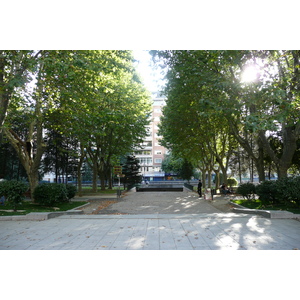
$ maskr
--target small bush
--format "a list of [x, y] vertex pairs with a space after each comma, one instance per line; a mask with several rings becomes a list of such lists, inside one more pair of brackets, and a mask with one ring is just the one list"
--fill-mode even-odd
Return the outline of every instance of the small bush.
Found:
[[248, 200], [255, 199], [256, 188], [254, 184], [252, 183], [243, 183], [245, 184], [240, 184], [240, 185], [237, 189], [237, 194], [241, 194], [242, 196]]
[[262, 202], [266, 205], [272, 204], [275, 205], [282, 205], [291, 207], [300, 205], [300, 176], [296, 177], [285, 177], [280, 179], [276, 181], [267, 181], [263, 182], [256, 187], [256, 192]]
[[14, 205], [14, 210], [17, 210], [17, 205], [21, 203], [24, 199], [25, 198], [24, 194], [28, 189], [28, 184], [25, 183], [20, 181], [14, 180], [10, 180], [12, 181], [4, 181], [0, 182], [0, 197], [3, 196], [10, 202]]
[[278, 203], [278, 199], [277, 194], [278, 193], [277, 188], [277, 182], [275, 181], [265, 181], [256, 186], [256, 192], [260, 199], [264, 205], [270, 204], [274, 204]]
[[53, 206], [56, 203], [61, 203], [66, 202], [69, 200], [68, 196], [68, 192], [66, 187], [64, 184], [54, 183], [42, 183], [36, 187], [33, 193], [34, 198], [36, 203], [43, 205]]
[[76, 186], [70, 185], [69, 184], [67, 185], [66, 186], [68, 198], [68, 200], [72, 199], [75, 195], [77, 190]]
[[235, 178], [231, 177], [232, 178], [228, 178], [227, 181], [227, 182], [230, 187], [237, 186], [238, 184], [238, 182]]
[[286, 205], [293, 204], [300, 204], [300, 177], [286, 177], [280, 179], [276, 181], [277, 194], [276, 197], [278, 201]]

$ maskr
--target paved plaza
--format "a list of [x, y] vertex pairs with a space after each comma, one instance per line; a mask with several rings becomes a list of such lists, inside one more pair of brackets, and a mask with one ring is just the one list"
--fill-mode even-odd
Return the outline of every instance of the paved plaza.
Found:
[[27, 220], [15, 221], [0, 221], [0, 250], [7, 250], [296, 250], [300, 249], [300, 222], [293, 219], [272, 219], [250, 214], [233, 213], [229, 209], [228, 201], [222, 198], [214, 200], [212, 203], [198, 198], [196, 194], [184, 192], [143, 192], [139, 193], [130, 193], [98, 214], [65, 215], [42, 221], [31, 221]]

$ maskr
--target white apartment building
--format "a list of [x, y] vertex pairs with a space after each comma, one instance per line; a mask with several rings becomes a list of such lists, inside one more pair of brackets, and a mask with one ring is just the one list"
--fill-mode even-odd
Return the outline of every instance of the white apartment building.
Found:
[[151, 122], [149, 126], [147, 126], [149, 135], [145, 139], [141, 145], [141, 148], [135, 150], [134, 154], [139, 160], [141, 168], [140, 171], [144, 178], [150, 181], [164, 180], [166, 174], [161, 170], [162, 163], [164, 156], [169, 151], [164, 147], [159, 145], [159, 139], [161, 138], [158, 134], [158, 125], [160, 121], [160, 117], [162, 116], [162, 109], [165, 104], [165, 99], [156, 97], [157, 98], [153, 98], [152, 113], [151, 117]]

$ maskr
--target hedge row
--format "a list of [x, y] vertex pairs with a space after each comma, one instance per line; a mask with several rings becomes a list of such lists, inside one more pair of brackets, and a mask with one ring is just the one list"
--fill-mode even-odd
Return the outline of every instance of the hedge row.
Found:
[[237, 193], [248, 199], [254, 198], [254, 195], [257, 194], [262, 203], [266, 205], [270, 204], [277, 205], [287, 205], [300, 206], [300, 176], [295, 177], [288, 177], [284, 178], [274, 181], [265, 181], [255, 186], [254, 184], [250, 183], [241, 184], [237, 189]]
[[5, 199], [9, 201], [13, 204], [14, 210], [18, 209], [17, 208], [17, 205], [22, 202], [22, 201], [25, 197], [24, 195], [25, 193], [28, 189], [28, 184], [25, 183], [20, 181], [14, 180], [10, 180], [12, 181], [1, 181], [0, 184], [0, 198], [5, 197]]
[[[71, 185], [67, 185], [56, 183], [42, 183], [36, 187], [33, 193], [34, 198], [36, 203], [43, 205], [52, 206], [58, 203], [68, 202], [72, 198], [75, 196], [76, 191], [76, 187]], [[24, 195], [27, 190], [28, 192], [28, 184], [20, 181], [12, 180], [10, 181], [4, 181], [0, 182], [0, 197], [5, 196], [6, 200], [12, 202], [15, 206], [23, 201], [25, 197]]]
[[71, 185], [67, 185], [56, 183], [42, 183], [36, 187], [33, 193], [33, 197], [34, 197], [36, 203], [38, 203], [42, 205], [47, 205], [51, 206], [57, 204], [55, 203], [60, 203], [67, 202], [72, 198], [75, 196], [76, 191], [76, 187]]

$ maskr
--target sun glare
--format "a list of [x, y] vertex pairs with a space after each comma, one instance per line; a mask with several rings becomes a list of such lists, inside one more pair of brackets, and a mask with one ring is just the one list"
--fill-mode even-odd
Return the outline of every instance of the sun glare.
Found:
[[241, 81], [244, 82], [253, 82], [258, 79], [259, 74], [257, 68], [253, 66], [247, 66], [242, 73], [242, 76]]

